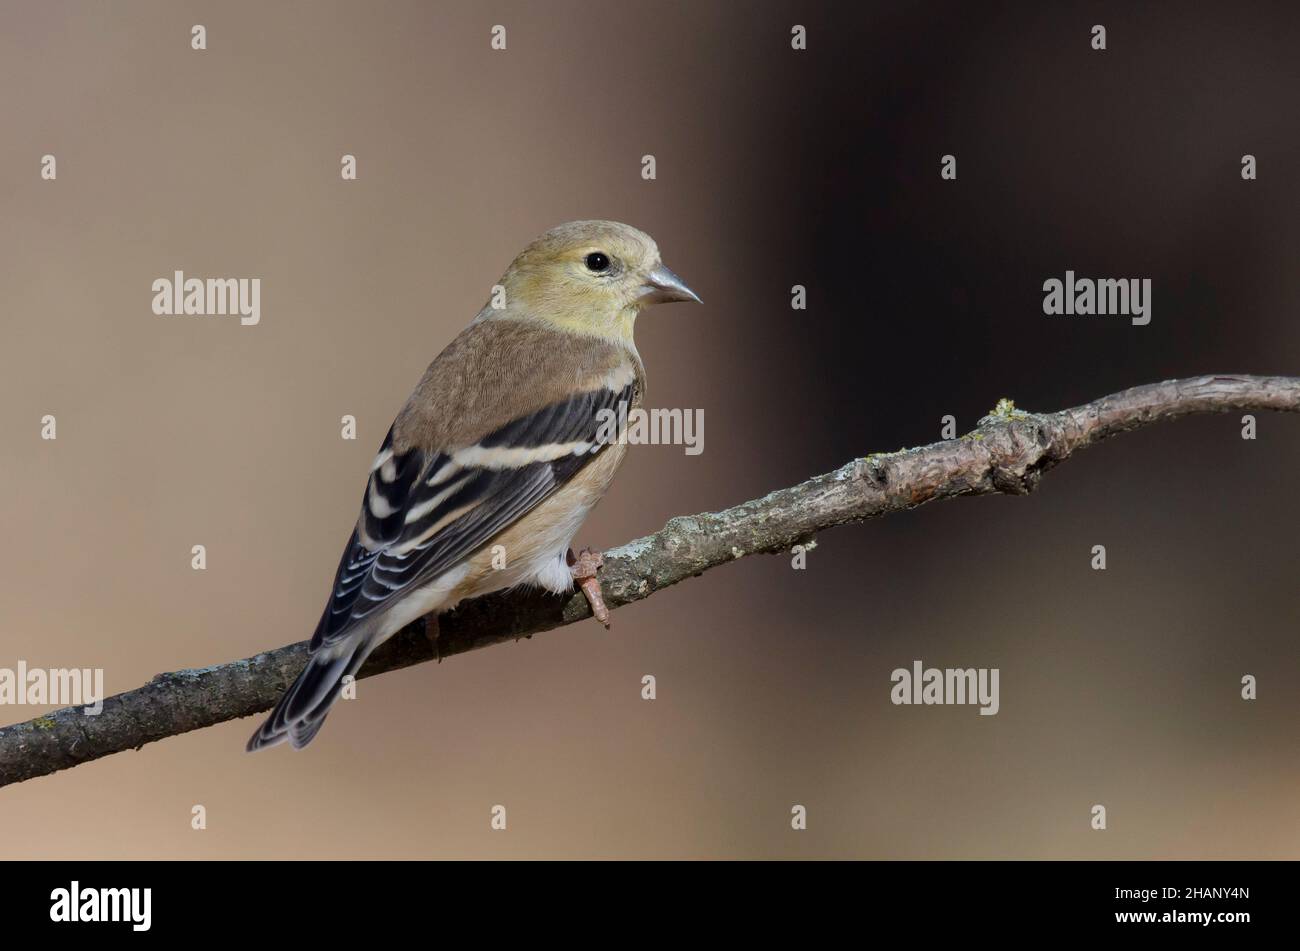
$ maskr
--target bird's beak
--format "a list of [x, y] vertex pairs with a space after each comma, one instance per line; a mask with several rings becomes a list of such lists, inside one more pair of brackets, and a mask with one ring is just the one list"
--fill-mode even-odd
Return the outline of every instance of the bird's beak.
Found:
[[661, 263], [648, 273], [646, 282], [642, 285], [640, 299], [646, 305], [658, 303], [694, 301], [702, 304], [701, 298], [682, 281], [675, 273]]

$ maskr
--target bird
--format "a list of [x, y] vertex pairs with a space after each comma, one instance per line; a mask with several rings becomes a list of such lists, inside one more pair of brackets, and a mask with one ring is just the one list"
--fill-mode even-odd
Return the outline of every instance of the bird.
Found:
[[599, 587], [600, 552], [590, 548], [575, 556], [570, 545], [587, 515], [607, 490], [626, 453], [626, 439], [610, 436], [609, 420], [642, 404], [646, 374], [632, 334], [638, 313], [656, 303], [702, 301], [663, 261], [651, 236], [619, 221], [586, 220], [564, 223], [542, 234], [515, 257], [483, 308], [433, 361], [396, 417], [370, 467], [359, 515], [339, 561], [329, 598], [309, 644], [306, 666], [245, 746], [250, 752], [283, 743], [301, 750], [317, 735], [343, 684], [386, 639], [421, 616], [436, 634], [436, 616], [468, 598], [525, 585], [567, 595], [578, 582], [599, 621], [610, 623]]

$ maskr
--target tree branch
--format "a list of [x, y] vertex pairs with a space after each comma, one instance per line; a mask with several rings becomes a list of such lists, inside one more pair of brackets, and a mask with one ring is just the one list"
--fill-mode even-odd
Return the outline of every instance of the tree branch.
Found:
[[[600, 577], [607, 604], [613, 608], [642, 599], [715, 566], [753, 554], [784, 552], [822, 530], [911, 508], [939, 499], [1000, 493], [1025, 494], [1036, 488], [1043, 473], [1078, 450], [1118, 433], [1194, 413], [1271, 410], [1300, 412], [1300, 377], [1204, 376], [1136, 387], [1074, 408], [1047, 414], [1024, 413], [1005, 400], [968, 435], [926, 446], [856, 459], [834, 471], [720, 512], [672, 518], [659, 532], [606, 552]], [[305, 665], [306, 641], [226, 664], [161, 674], [142, 687], [105, 699], [101, 714], [87, 717], [78, 706], [0, 729], [0, 786], [23, 781], [154, 741], [269, 709]], [[441, 617], [437, 652], [418, 621], [402, 630], [372, 656], [358, 676], [366, 677], [567, 625], [591, 616], [582, 593], [566, 597], [516, 592], [478, 598]]]

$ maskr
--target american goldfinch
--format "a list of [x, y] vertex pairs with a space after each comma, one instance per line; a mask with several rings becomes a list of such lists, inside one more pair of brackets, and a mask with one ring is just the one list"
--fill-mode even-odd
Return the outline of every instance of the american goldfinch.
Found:
[[410, 621], [452, 608], [460, 600], [519, 585], [535, 585], [556, 593], [570, 592], [578, 579], [599, 618], [608, 621], [594, 576], [600, 558], [590, 551], [575, 559], [568, 546], [588, 513], [605, 492], [625, 454], [625, 442], [608, 438], [610, 411], [640, 406], [645, 373], [632, 336], [637, 313], [653, 303], [701, 300], [661, 260], [655, 241], [636, 228], [604, 220], [562, 224], [542, 235], [517, 256], [500, 281], [493, 298], [432, 363], [391, 426], [370, 471], [360, 515], [339, 563], [331, 595], [310, 644], [308, 664], [246, 746], [251, 752], [287, 740], [298, 749], [312, 740], [339, 694], [342, 678], [356, 673], [373, 650]]

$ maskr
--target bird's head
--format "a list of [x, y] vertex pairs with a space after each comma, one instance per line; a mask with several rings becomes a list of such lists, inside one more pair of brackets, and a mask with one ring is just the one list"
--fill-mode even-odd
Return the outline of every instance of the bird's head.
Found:
[[569, 331], [629, 339], [637, 312], [651, 304], [701, 299], [663, 264], [655, 241], [642, 231], [614, 221], [573, 221], [556, 227], [540, 236], [518, 255], [502, 279], [505, 300], [501, 315], [542, 320]]

